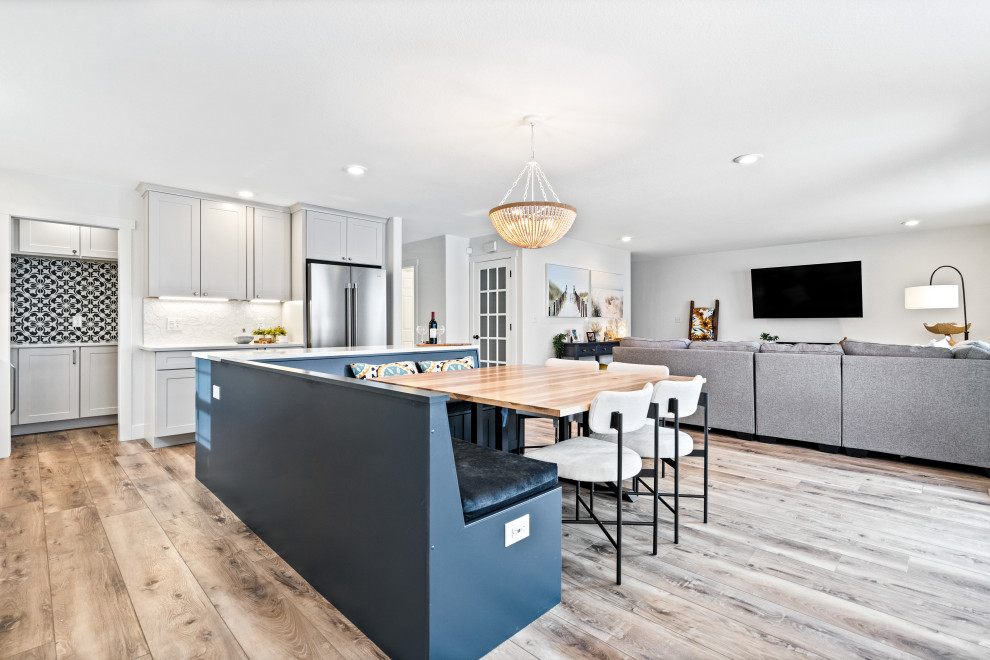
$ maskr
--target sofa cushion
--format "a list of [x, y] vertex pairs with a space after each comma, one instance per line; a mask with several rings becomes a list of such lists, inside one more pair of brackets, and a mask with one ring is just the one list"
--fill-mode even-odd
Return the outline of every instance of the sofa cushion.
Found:
[[964, 344], [959, 344], [952, 348], [953, 357], [957, 359], [981, 359], [985, 360], [990, 359], [990, 345], [985, 342], [972, 342]]
[[953, 358], [952, 352], [949, 348], [877, 343], [846, 340], [841, 343], [845, 355], [860, 356], [896, 357], [931, 358]]
[[687, 349], [690, 343], [690, 339], [654, 339], [635, 337], [625, 337], [620, 340], [620, 346], [625, 347], [650, 348], [675, 349]]
[[760, 349], [760, 342], [750, 341], [692, 341], [689, 346], [690, 349], [705, 350], [728, 351], [743, 351], [757, 353]]
[[476, 445], [453, 437], [452, 444], [456, 472], [465, 522], [471, 521], [557, 486], [557, 469], [556, 465]]
[[781, 344], [770, 342], [764, 342], [760, 348], [760, 353], [784, 353], [807, 354], [826, 354], [843, 355], [844, 352], [840, 344], [813, 344], [807, 343], [785, 344]]
[[359, 379], [372, 379], [400, 375], [414, 374], [418, 373], [415, 363], [411, 361], [400, 361], [391, 363], [379, 364], [358, 363], [350, 364], [349, 366], [354, 376]]
[[475, 362], [473, 356], [466, 356], [466, 357], [441, 361], [424, 361], [416, 362], [421, 372], [426, 373], [442, 372], [471, 369], [475, 368]]

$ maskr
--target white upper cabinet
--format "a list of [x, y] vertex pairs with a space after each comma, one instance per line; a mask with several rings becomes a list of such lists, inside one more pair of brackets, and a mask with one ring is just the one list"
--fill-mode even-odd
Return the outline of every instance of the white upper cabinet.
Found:
[[79, 256], [80, 246], [80, 230], [79, 226], [21, 219], [19, 223], [19, 250], [25, 252], [58, 255]]
[[117, 259], [118, 255], [118, 230], [93, 227], [80, 227], [80, 256], [104, 259]]
[[201, 200], [200, 245], [201, 296], [206, 297], [236, 299], [243, 300], [247, 298], [247, 265], [246, 206], [225, 202]]
[[156, 192], [148, 192], [148, 254], [149, 276], [148, 295], [153, 297], [164, 296], [200, 296], [200, 199]]
[[347, 244], [346, 260], [350, 263], [379, 266], [383, 264], [384, 231], [384, 225], [379, 222], [353, 218], [347, 218], [346, 246]]
[[254, 209], [253, 258], [253, 298], [286, 301], [291, 299], [290, 261], [290, 213], [261, 209]]
[[327, 261], [344, 261], [346, 257], [347, 218], [343, 216], [315, 211], [307, 211], [307, 250], [306, 255], [308, 259]]
[[306, 212], [306, 259], [325, 261], [332, 261], [379, 266], [383, 265], [384, 241], [384, 223], [310, 210]]
[[18, 251], [28, 253], [74, 256], [102, 259], [118, 259], [117, 240], [118, 230], [104, 228], [72, 225], [21, 219], [19, 223], [19, 234]]

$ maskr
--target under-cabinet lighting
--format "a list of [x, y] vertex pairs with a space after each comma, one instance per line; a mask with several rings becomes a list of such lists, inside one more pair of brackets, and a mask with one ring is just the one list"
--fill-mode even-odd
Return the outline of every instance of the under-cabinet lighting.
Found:
[[159, 300], [180, 301], [192, 301], [215, 302], [229, 302], [228, 298], [198, 297], [170, 296], [159, 296]]
[[283, 301], [281, 301], [277, 299], [253, 299], [249, 302], [256, 303], [279, 303]]

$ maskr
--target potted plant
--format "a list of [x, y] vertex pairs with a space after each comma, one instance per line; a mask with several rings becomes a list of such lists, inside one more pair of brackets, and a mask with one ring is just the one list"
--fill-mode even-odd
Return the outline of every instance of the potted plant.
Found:
[[760, 335], [760, 338], [762, 341], [772, 343], [778, 341], [779, 336], [775, 335], [771, 335], [770, 333], [765, 332]]
[[552, 339], [554, 349], [555, 357], [559, 359], [564, 357], [565, 343], [569, 333], [557, 333]]
[[286, 341], [287, 337], [287, 332], [283, 326], [279, 325], [271, 329], [270, 332], [275, 342], [282, 342]]

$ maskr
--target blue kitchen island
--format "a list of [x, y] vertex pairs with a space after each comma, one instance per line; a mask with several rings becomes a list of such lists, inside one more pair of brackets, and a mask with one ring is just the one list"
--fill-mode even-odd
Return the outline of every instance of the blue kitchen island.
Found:
[[[380, 347], [364, 349], [296, 349], [262, 355], [229, 353], [197, 354], [197, 478], [388, 655], [399, 658], [479, 658], [561, 601], [561, 498], [555, 470], [549, 475], [531, 459], [480, 448], [467, 452], [473, 462], [468, 471], [458, 457], [466, 455], [451, 439], [447, 395], [351, 377], [350, 363], [437, 360], [478, 355], [475, 347], [413, 349]], [[509, 544], [509, 528], [526, 521], [529, 535]], [[472, 515], [478, 496], [486, 500], [482, 515]], [[472, 483], [473, 475], [483, 474], [488, 478]], [[499, 487], [491, 491], [492, 474]]]

